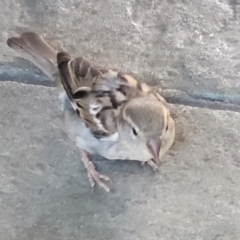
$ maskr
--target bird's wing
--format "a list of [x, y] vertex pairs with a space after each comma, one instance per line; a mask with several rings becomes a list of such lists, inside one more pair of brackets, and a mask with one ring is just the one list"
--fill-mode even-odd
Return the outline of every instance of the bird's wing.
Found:
[[125, 75], [115, 71], [97, 68], [81, 57], [73, 59], [70, 56], [67, 52], [59, 52], [57, 55], [57, 62], [60, 74], [60, 77], [64, 88], [75, 110], [97, 138], [105, 138], [110, 136], [117, 132], [117, 119], [125, 103], [134, 97], [143, 94], [147, 94], [152, 90], [145, 84], [140, 82], [129, 75]]

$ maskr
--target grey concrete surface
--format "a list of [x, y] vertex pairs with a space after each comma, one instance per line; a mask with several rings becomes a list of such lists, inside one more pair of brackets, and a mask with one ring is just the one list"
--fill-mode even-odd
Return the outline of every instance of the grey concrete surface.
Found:
[[0, 240], [147, 240], [168, 240], [172, 239], [181, 240], [235, 240], [240, 239], [240, 192], [239, 188], [240, 176], [240, 137], [239, 130], [240, 114], [234, 112], [204, 109], [176, 105], [172, 106], [176, 115], [177, 129], [177, 136], [173, 147], [166, 157], [159, 174], [153, 173], [151, 169], [147, 167], [143, 168], [139, 163], [135, 162], [102, 160], [98, 158], [93, 158], [99, 170], [112, 178], [115, 191], [109, 194], [98, 188], [92, 193], [78, 150], [61, 130], [60, 111], [56, 106], [58, 102], [56, 89], [38, 86], [1, 82], [0, 87], [0, 203]]
[[39, 72], [31, 65], [12, 57], [17, 55], [5, 46], [7, 37], [27, 31], [34, 31], [45, 36], [53, 46], [60, 47], [70, 51], [74, 56], [82, 55], [98, 64], [100, 63], [105, 66], [118, 68], [126, 72], [133, 72], [139, 78], [152, 84], [159, 84], [166, 89], [177, 89], [187, 94], [190, 98], [205, 99], [240, 103], [239, 59], [240, 41], [240, 3], [236, 0], [194, 0], [190, 1], [184, 0], [91, 0], [55, 0], [1, 0], [0, 5], [0, 15], [1, 19], [0, 32], [0, 51], [1, 55], [0, 74], [0, 79], [11, 80], [31, 81], [46, 84], [46, 79], [39, 78]]
[[[111, 161], [92, 156], [94, 161], [101, 172], [112, 178], [115, 192], [108, 194], [98, 188], [92, 193], [78, 150], [62, 131], [60, 111], [58, 107], [57, 89], [16, 83], [0, 82], [0, 240], [167, 240], [235, 240], [240, 239], [240, 192], [239, 188], [240, 174], [240, 134], [238, 130], [240, 118], [240, 113], [177, 105], [172, 106], [177, 117], [177, 136], [173, 147], [166, 157], [159, 174], [155, 174], [147, 166], [143, 168], [138, 162]], [[163, 96], [170, 102], [219, 109], [228, 109], [240, 111], [239, 51], [240, 47], [240, 2], [236, 0], [202, 0], [183, 1], [169, 0], [95, 0], [91, 1], [65, 0], [1, 0], [0, 5], [0, 55], [0, 81], [15, 81], [39, 85], [51, 85], [48, 78], [40, 71], [6, 46], [6, 38], [27, 31], [35, 31], [46, 38], [54, 48], [67, 50], [74, 56], [81, 55], [98, 64], [119, 69], [134, 74], [137, 78], [161, 87]]]

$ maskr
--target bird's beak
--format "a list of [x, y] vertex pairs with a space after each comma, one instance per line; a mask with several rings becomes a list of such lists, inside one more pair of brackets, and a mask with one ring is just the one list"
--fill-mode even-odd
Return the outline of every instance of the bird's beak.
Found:
[[148, 149], [151, 154], [153, 158], [156, 163], [159, 161], [159, 154], [161, 147], [162, 141], [158, 138], [154, 139], [156, 138], [151, 138], [153, 139], [149, 139], [146, 144]]

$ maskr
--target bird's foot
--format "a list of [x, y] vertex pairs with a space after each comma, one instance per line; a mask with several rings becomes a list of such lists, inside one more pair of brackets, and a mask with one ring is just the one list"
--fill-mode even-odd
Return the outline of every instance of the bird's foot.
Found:
[[110, 189], [108, 185], [101, 180], [107, 181], [111, 181], [111, 180], [108, 176], [100, 174], [95, 168], [95, 167], [92, 162], [90, 162], [88, 167], [87, 168], [89, 181], [91, 185], [91, 187], [94, 187], [96, 183], [106, 191], [106, 192], [110, 192]]
[[151, 159], [147, 161], [148, 165], [156, 172], [157, 172], [159, 168], [158, 167], [156, 163]]
[[106, 192], [110, 192], [110, 188], [109, 187], [104, 181], [111, 181], [111, 179], [107, 176], [100, 174], [96, 169], [94, 165], [89, 159], [86, 152], [83, 150], [81, 150], [82, 160], [87, 170], [88, 174], [89, 181], [91, 185], [91, 187], [95, 187], [96, 182], [100, 187], [102, 187]]
[[158, 167], [156, 163], [151, 159], [145, 162], [142, 162], [142, 164], [143, 166], [146, 162], [156, 173], [158, 171]]

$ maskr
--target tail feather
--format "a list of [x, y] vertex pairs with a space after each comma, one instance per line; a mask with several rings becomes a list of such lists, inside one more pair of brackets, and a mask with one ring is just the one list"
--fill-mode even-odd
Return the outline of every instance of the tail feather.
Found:
[[27, 32], [23, 33], [21, 37], [22, 37], [32, 49], [35, 53], [51, 62], [56, 65], [57, 60], [56, 58], [57, 52], [41, 37], [35, 33], [33, 32]]
[[43, 38], [42, 38], [35, 33], [31, 32], [24, 32], [19, 38], [17, 37], [13, 37], [8, 39], [7, 41], [7, 45], [11, 48], [18, 52], [25, 58], [33, 63], [39, 68], [52, 80], [59, 84], [59, 77], [57, 63], [57, 52], [46, 43]]

